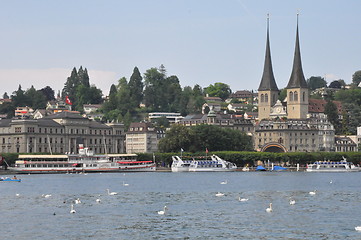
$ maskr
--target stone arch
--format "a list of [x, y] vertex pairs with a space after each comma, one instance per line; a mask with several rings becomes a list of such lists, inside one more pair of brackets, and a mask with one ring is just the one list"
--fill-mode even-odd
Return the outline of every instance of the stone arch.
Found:
[[298, 101], [298, 92], [296, 90], [294, 93], [294, 101]]
[[293, 92], [291, 90], [289, 93], [289, 101], [293, 101]]
[[287, 150], [285, 146], [281, 144], [276, 142], [271, 142], [273, 143], [268, 143], [262, 146], [261, 151], [262, 152], [276, 152], [278, 153], [287, 152]]

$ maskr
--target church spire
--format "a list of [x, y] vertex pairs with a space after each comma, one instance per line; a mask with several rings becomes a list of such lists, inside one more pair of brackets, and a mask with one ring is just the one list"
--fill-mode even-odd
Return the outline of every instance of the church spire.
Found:
[[263, 73], [260, 85], [259, 86], [258, 91], [262, 91], [273, 90], [278, 91], [278, 88], [274, 77], [272, 65], [270, 49], [269, 36], [269, 14], [267, 14], [267, 36], [266, 49], [264, 67]]
[[301, 56], [300, 51], [299, 38], [298, 23], [298, 19], [299, 13], [297, 13], [297, 23], [296, 36], [296, 40], [294, 56], [293, 67], [289, 82], [288, 83], [287, 88], [308, 88], [308, 86], [305, 80], [302, 68]]

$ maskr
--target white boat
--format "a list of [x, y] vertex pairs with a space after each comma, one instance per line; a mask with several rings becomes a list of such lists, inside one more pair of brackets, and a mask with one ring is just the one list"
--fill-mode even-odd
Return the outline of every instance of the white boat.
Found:
[[139, 161], [136, 154], [113, 154], [95, 155], [90, 151], [85, 148], [80, 147], [79, 154], [46, 155], [21, 155], [20, 154], [14, 165], [7, 168], [10, 170], [23, 173], [58, 173], [105, 172], [136, 172], [155, 171], [156, 167], [154, 161]]
[[235, 171], [237, 168], [236, 164], [233, 163], [222, 159], [216, 155], [212, 155], [211, 154], [210, 159], [198, 160], [193, 160], [191, 163], [189, 167], [189, 171], [192, 172], [204, 172], [223, 171]]
[[171, 168], [172, 172], [187, 172], [189, 171], [189, 167], [193, 160], [183, 160], [181, 157], [177, 156], [172, 156], [172, 163]]
[[361, 170], [360, 167], [356, 166], [351, 162], [347, 162], [345, 158], [343, 157], [342, 161], [337, 162], [331, 161], [318, 161], [312, 164], [308, 164], [306, 170], [308, 172], [356, 172]]

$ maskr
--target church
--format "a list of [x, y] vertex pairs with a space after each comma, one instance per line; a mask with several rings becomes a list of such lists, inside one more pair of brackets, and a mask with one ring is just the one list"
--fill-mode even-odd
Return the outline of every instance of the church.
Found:
[[309, 90], [303, 73], [300, 48], [298, 24], [298, 14], [297, 16], [296, 39], [292, 71], [289, 81], [286, 87], [287, 96], [284, 102], [278, 101], [279, 91], [273, 72], [269, 34], [269, 18], [267, 18], [267, 30], [266, 49], [263, 74], [261, 80], [258, 90], [258, 109], [259, 121], [255, 124], [254, 144], [255, 150], [267, 152], [305, 152], [328, 151], [335, 151], [334, 143], [335, 133], [333, 125], [329, 122], [325, 116], [313, 116], [309, 114]]

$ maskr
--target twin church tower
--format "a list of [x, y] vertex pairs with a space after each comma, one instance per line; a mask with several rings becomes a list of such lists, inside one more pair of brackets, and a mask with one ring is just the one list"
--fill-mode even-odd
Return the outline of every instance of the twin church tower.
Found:
[[[287, 92], [287, 119], [307, 119], [309, 101], [308, 100], [308, 87], [303, 73], [300, 50], [298, 27], [298, 13], [297, 18], [296, 40], [292, 72], [288, 84], [286, 88]], [[269, 37], [269, 18], [267, 18], [267, 35], [266, 50], [263, 74], [258, 90], [258, 106], [259, 120], [265, 119], [269, 119], [273, 107], [277, 102], [279, 94], [279, 90], [276, 83], [273, 72], [271, 57]]]

